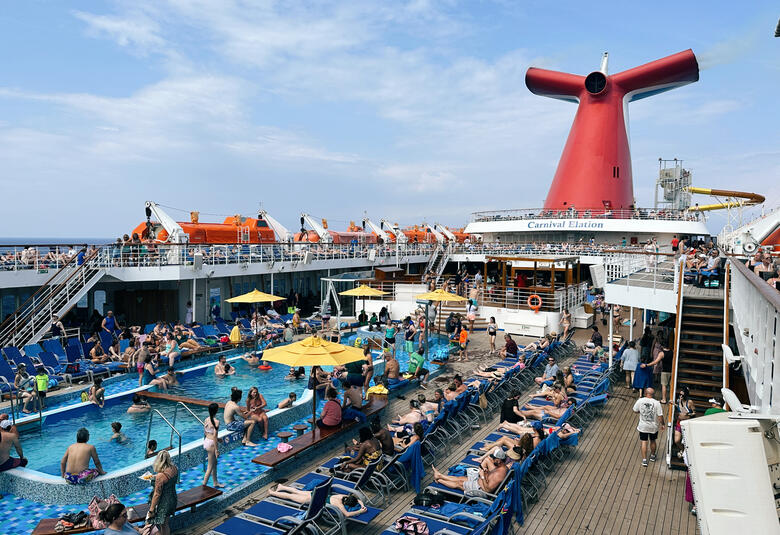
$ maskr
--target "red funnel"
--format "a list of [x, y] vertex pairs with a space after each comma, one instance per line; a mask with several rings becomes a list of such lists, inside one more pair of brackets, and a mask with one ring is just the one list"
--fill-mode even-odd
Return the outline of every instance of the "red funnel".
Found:
[[545, 209], [566, 210], [574, 206], [577, 210], [630, 209], [634, 206], [630, 151], [627, 128], [627, 106], [629, 102], [657, 94], [699, 80], [698, 62], [690, 49], [614, 75], [606, 75], [598, 71], [591, 73], [587, 77], [530, 67], [526, 75], [526, 85], [535, 94], [580, 103], [545, 203]]

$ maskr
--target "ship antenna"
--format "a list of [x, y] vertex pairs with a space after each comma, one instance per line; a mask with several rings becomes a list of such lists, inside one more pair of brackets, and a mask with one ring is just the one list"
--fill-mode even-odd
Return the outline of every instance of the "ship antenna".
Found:
[[604, 52], [602, 56], [600, 68], [600, 72], [604, 74], [605, 76], [608, 75], [608, 60], [609, 54], [608, 52]]

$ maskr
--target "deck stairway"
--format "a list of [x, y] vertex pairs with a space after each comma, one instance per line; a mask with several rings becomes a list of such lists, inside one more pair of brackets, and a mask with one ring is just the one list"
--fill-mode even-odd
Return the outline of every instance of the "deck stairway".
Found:
[[102, 277], [105, 271], [99, 259], [99, 250], [86, 257], [81, 265], [77, 265], [77, 255], [61, 268], [24, 303], [0, 325], [0, 347], [13, 346], [19, 347], [38, 342], [50, 329], [52, 315], [64, 316]]
[[[721, 396], [721, 388], [724, 384], [724, 373], [729, 371], [724, 368], [723, 353], [721, 346], [723, 342], [724, 316], [724, 307], [723, 298], [691, 295], [683, 295], [682, 312], [677, 363], [676, 390], [683, 386], [688, 386], [699, 416], [710, 406], [708, 399]], [[673, 445], [670, 465], [675, 468], [685, 469], [684, 464], [677, 456], [677, 450]]]
[[435, 282], [438, 282], [449, 260], [451, 253], [451, 246], [448, 244], [444, 245], [438, 244], [431, 255], [426, 266], [425, 272], [431, 272], [435, 278]]
[[[466, 310], [466, 302], [441, 302], [441, 309], [436, 319], [435, 325], [439, 332], [446, 332], [446, 322], [447, 318], [451, 312], [462, 315], [462, 324], [467, 327]], [[483, 331], [487, 330], [488, 318], [483, 318], [478, 312], [474, 325], [474, 331]], [[480, 301], [478, 298], [478, 304]]]

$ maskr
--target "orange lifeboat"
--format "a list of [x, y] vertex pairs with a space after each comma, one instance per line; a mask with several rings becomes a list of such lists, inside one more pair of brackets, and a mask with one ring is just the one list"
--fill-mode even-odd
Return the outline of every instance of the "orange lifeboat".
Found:
[[[265, 220], [237, 215], [226, 218], [223, 223], [199, 223], [199, 212], [191, 212], [191, 222], [177, 222], [188, 236], [189, 243], [231, 244], [236, 243], [274, 243], [276, 240], [274, 232]], [[132, 231], [143, 239], [152, 239], [158, 242], [165, 242], [168, 238], [168, 231], [159, 222], [151, 221], [140, 224]]]

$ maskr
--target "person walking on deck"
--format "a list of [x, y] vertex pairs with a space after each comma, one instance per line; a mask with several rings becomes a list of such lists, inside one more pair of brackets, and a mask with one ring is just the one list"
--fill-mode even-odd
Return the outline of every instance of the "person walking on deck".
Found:
[[650, 454], [649, 461], [656, 462], [657, 441], [659, 430], [664, 426], [664, 418], [661, 404], [654, 397], [655, 390], [652, 387], [644, 388], [644, 396], [638, 399], [633, 406], [633, 411], [639, 414], [639, 421], [637, 427], [641, 443], [642, 463], [643, 468], [648, 466], [648, 441], [649, 443]]

